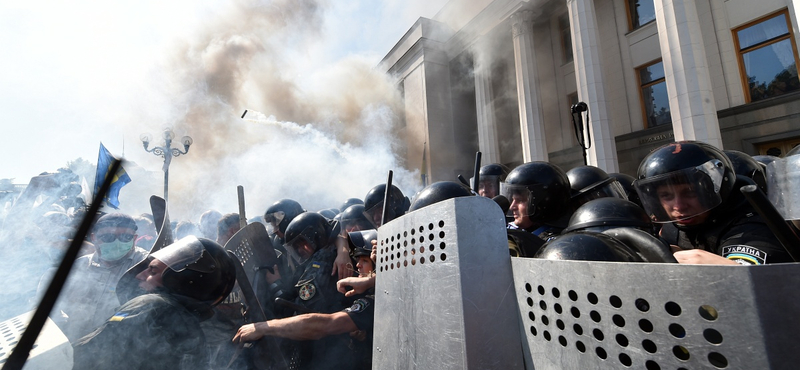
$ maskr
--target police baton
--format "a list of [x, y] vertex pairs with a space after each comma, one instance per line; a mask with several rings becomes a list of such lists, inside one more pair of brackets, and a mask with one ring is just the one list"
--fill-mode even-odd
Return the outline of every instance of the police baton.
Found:
[[387, 214], [389, 209], [388, 205], [391, 199], [391, 192], [393, 175], [393, 171], [389, 169], [388, 174], [387, 182], [385, 190], [383, 207], [381, 221], [381, 226], [386, 224], [388, 215]]
[[764, 220], [769, 228], [773, 233], [793, 260], [796, 262], [800, 260], [800, 238], [790, 227], [786, 222], [783, 217], [760, 189], [754, 184], [741, 187], [740, 191], [757, 212]]
[[476, 152], [476, 153], [474, 169], [473, 184], [472, 188], [477, 195], [479, 190], [480, 176], [481, 158], [482, 154], [480, 151]]
[[20, 340], [9, 356], [2, 370], [17, 370], [22, 369], [38, 336], [44, 325], [64, 285], [84, 240], [88, 234], [97, 213], [121, 164], [120, 160], [114, 159], [99, 190], [95, 196], [74, 237], [63, 257], [47, 289]]

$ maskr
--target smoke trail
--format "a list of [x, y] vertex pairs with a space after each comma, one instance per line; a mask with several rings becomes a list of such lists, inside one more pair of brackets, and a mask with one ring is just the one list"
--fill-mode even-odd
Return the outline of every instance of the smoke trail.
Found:
[[[157, 75], [162, 82], [164, 98], [177, 136], [190, 135], [195, 141], [189, 153], [173, 161], [170, 170], [170, 212], [174, 219], [197, 219], [202, 212], [211, 208], [227, 211], [236, 210], [236, 185], [245, 185], [248, 218], [260, 215], [272, 203], [282, 198], [295, 198], [308, 210], [337, 207], [348, 197], [362, 198], [371, 187], [383, 182], [389, 169], [395, 170], [395, 181], [410, 197], [419, 186], [415, 174], [404, 169], [394, 150], [398, 147], [393, 131], [402, 102], [394, 82], [362, 57], [353, 56], [317, 71], [302, 71], [303, 62], [320, 38], [327, 2], [306, 0], [244, 1], [237, 2], [189, 40], [179, 46]], [[122, 203], [141, 205], [148, 195], [122, 192]], [[240, 120], [240, 114], [246, 107], [267, 113], [254, 120]], [[140, 208], [128, 212], [135, 214], [149, 210]], [[157, 188], [149, 194], [160, 194]]]

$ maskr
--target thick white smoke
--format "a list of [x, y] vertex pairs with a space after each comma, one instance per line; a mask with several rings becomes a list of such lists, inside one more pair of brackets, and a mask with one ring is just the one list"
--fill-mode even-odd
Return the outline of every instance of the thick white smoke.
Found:
[[[393, 133], [401, 101], [394, 82], [363, 57], [350, 56], [320, 70], [306, 71], [303, 58], [313, 55], [324, 21], [325, 1], [282, 0], [269, 2], [239, 1], [179, 46], [156, 75], [161, 84], [165, 108], [159, 111], [146, 110], [150, 115], [167, 114], [177, 136], [190, 135], [195, 140], [189, 153], [173, 160], [170, 170], [169, 192], [170, 214], [173, 220], [196, 220], [203, 211], [213, 208], [225, 212], [237, 211], [236, 185], [244, 185], [248, 217], [260, 216], [270, 204], [282, 198], [296, 199], [308, 210], [338, 207], [347, 197], [363, 198], [371, 187], [386, 181], [388, 169], [395, 170], [395, 183], [410, 197], [420, 186], [418, 174], [404, 169], [395, 151], [399, 143]], [[148, 194], [132, 194], [124, 189], [121, 198], [123, 209], [134, 214], [148, 211], [146, 200], [151, 194], [161, 195], [159, 182], [154, 182], [155, 188]], [[261, 117], [249, 112], [243, 121], [240, 117], [245, 108], [265, 112]], [[141, 165], [152, 168], [160, 159], [152, 158]], [[157, 134], [162, 128], [154, 125], [148, 129]], [[144, 117], [138, 123], [149, 121]]]

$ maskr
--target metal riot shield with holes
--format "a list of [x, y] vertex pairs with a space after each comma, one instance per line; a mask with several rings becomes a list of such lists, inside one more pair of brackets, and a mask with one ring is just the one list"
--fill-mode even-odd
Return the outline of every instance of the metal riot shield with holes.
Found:
[[150, 251], [152, 253], [173, 243], [174, 239], [172, 233], [170, 222], [167, 210], [167, 206], [166, 201], [162, 198], [154, 195], [150, 197], [151, 210], [154, 218], [154, 222], [157, 232], [157, 237]]
[[[53, 322], [48, 318], [37, 339], [24, 366], [24, 370], [68, 370], [72, 368], [73, 362], [73, 349], [67, 338]], [[0, 367], [4, 366], [8, 357], [16, 346], [35, 311], [31, 311], [0, 323]]]
[[259, 222], [249, 224], [237, 232], [225, 245], [225, 249], [233, 253], [240, 260], [249, 280], [255, 285], [259, 283], [256, 277], [258, 270], [266, 268], [271, 268], [278, 263], [278, 259], [267, 231], [264, 225]]
[[475, 196], [450, 199], [421, 209], [389, 222], [378, 230], [377, 274], [375, 300], [373, 363], [375, 369], [522, 369], [524, 363], [518, 316], [503, 211], [491, 199]]
[[797, 349], [797, 335], [800, 331], [800, 321], [796, 318], [800, 310], [800, 263], [757, 266], [717, 266], [560, 261], [512, 258], [512, 265], [523, 334], [525, 338], [527, 367], [538, 369], [589, 369], [602, 368], [681, 369], [715, 368], [724, 369], [794, 369], [800, 362], [800, 353]]
[[[267, 321], [267, 318], [257, 297], [254, 285], [264, 273], [257, 274], [260, 268], [274, 266], [277, 262], [277, 257], [264, 225], [260, 223], [251, 223], [240, 230], [225, 244], [225, 249], [233, 256], [237, 271], [237, 285], [244, 299], [247, 309], [246, 317], [249, 322]], [[255, 344], [253, 360], [257, 369], [284, 369], [288, 368], [285, 360], [274, 337], [267, 337], [262, 339]]]

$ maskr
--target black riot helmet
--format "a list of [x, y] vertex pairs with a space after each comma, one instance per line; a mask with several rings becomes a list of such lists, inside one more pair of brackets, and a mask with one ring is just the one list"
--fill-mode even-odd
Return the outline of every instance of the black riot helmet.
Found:
[[362, 200], [358, 198], [349, 198], [338, 208], [343, 212], [348, 208], [353, 205], [359, 204], [363, 205], [364, 204], [363, 200]]
[[308, 260], [316, 251], [328, 245], [331, 239], [332, 226], [328, 219], [316, 212], [303, 212], [291, 221], [286, 229], [284, 246], [287, 251], [295, 260], [299, 265]]
[[501, 194], [513, 203], [517, 199], [522, 202], [527, 202], [528, 217], [535, 222], [545, 222], [559, 219], [566, 210], [570, 195], [570, 185], [567, 175], [557, 166], [547, 162], [535, 161], [522, 164], [511, 171], [507, 177], [505, 182], [501, 184]]
[[305, 211], [297, 201], [290, 199], [283, 199], [276, 202], [267, 209], [264, 215], [264, 220], [270, 234], [276, 233], [281, 234], [285, 234], [288, 224], [298, 215]]
[[338, 212], [337, 212], [333, 209], [324, 209], [317, 212], [325, 217], [330, 220], [332, 220], [337, 216]]
[[396, 186], [392, 185], [389, 194], [389, 202], [387, 214], [388, 219], [384, 221], [382, 218], [383, 206], [386, 189], [386, 184], [380, 184], [371, 189], [364, 198], [365, 216], [373, 225], [373, 227], [378, 227], [385, 223], [403, 215], [410, 206], [410, 202]]
[[787, 157], [792, 156], [798, 154], [800, 154], [800, 145], [796, 145], [784, 156]]
[[644, 210], [632, 202], [623, 199], [610, 197], [606, 197], [592, 200], [582, 205], [574, 212], [569, 221], [568, 227], [564, 229], [563, 233], [580, 230], [602, 231], [606, 229], [618, 227], [631, 227], [643, 230], [649, 232], [653, 233], [653, 224]]
[[747, 154], [736, 150], [723, 150], [724, 154], [729, 158], [733, 166], [734, 171], [736, 175], [741, 175], [752, 179], [760, 189], [766, 193], [767, 190], [766, 185], [766, 178], [764, 166]]
[[587, 231], [576, 231], [558, 237], [549, 241], [538, 251], [534, 257], [553, 260], [573, 260], [596, 261], [619, 262], [643, 262], [642, 258], [628, 246], [612, 237], [602, 233]]
[[474, 194], [462, 184], [450, 181], [440, 181], [429, 185], [419, 192], [415, 197], [408, 212], [414, 211], [419, 209], [447, 199], [466, 196], [471, 196]]
[[500, 183], [504, 181], [509, 172], [506, 166], [497, 163], [493, 163], [482, 166], [479, 171], [480, 181], [478, 185], [478, 194], [485, 197], [492, 198], [500, 194]]
[[659, 223], [688, 220], [713, 209], [726, 201], [733, 190], [736, 177], [731, 162], [722, 151], [707, 143], [692, 141], [683, 141], [665, 145], [654, 150], [644, 158], [638, 169], [638, 179], [634, 183], [645, 210], [653, 221]]
[[622, 173], [608, 173], [608, 175], [615, 178], [620, 184], [625, 191], [628, 200], [636, 204], [641, 207], [641, 202], [639, 198], [638, 194], [633, 186], [633, 182], [636, 180], [635, 177]]
[[350, 250], [350, 256], [355, 259], [361, 256], [370, 256], [372, 251], [372, 241], [377, 239], [377, 231], [373, 229], [367, 230], [356, 231], [348, 233], [348, 243]]
[[778, 157], [770, 155], [756, 155], [751, 157], [765, 167], [780, 157]]
[[162, 283], [165, 290], [172, 294], [187, 296], [214, 306], [226, 298], [230, 293], [236, 281], [235, 265], [232, 259], [224, 249], [217, 243], [208, 239], [188, 236], [166, 247], [162, 248], [150, 255], [151, 259], [156, 259], [167, 265], [162, 274]]
[[354, 204], [343, 211], [340, 215], [341, 229], [347, 232], [361, 230], [365, 230], [375, 228], [366, 217], [364, 213], [365, 212], [363, 204]]
[[610, 176], [603, 170], [594, 166], [580, 166], [571, 169], [566, 172], [571, 189], [571, 196], [574, 207], [577, 207], [591, 200], [606, 197], [614, 197], [624, 199], [628, 198], [622, 186], [615, 178]]

